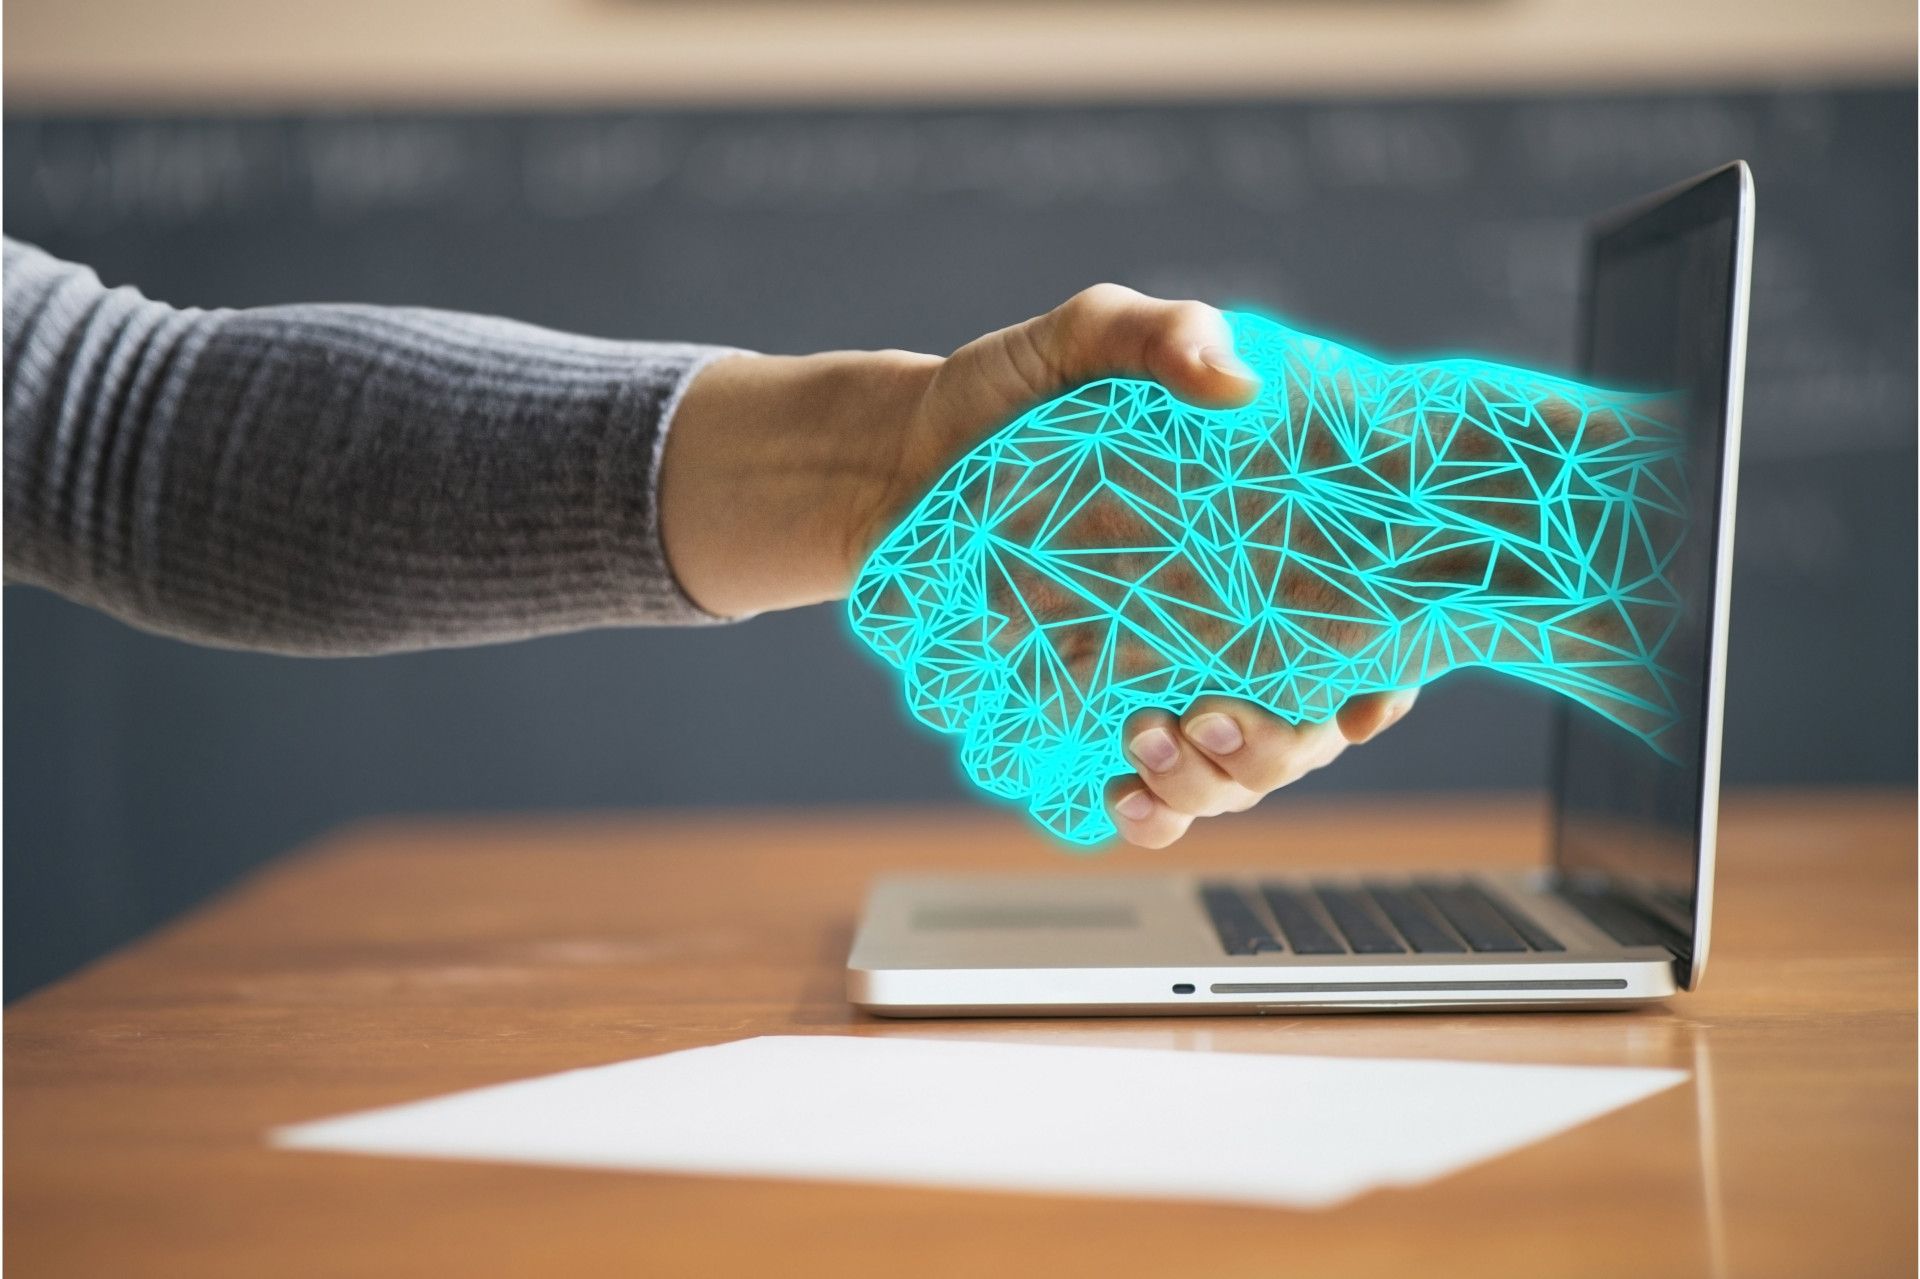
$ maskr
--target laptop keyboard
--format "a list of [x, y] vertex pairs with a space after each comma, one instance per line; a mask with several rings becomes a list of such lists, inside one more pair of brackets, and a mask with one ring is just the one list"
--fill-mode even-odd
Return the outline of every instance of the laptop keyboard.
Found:
[[1566, 947], [1532, 919], [1472, 881], [1435, 879], [1336, 885], [1269, 882], [1248, 886], [1220, 880], [1201, 884], [1201, 900], [1228, 954], [1244, 955], [1293, 952], [1301, 955], [1518, 953], [1563, 951]]

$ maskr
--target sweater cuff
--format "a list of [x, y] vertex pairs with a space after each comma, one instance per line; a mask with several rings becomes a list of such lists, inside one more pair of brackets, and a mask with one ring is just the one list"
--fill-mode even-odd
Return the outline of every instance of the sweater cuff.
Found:
[[661, 403], [647, 461], [646, 496], [647, 525], [645, 536], [647, 563], [641, 572], [648, 585], [661, 584], [669, 590], [645, 592], [640, 622], [653, 625], [712, 625], [746, 620], [758, 614], [720, 615], [706, 610], [689, 596], [674, 570], [665, 549], [661, 521], [660, 480], [666, 445], [684, 395], [697, 375], [714, 362], [755, 352], [731, 347], [696, 347]]

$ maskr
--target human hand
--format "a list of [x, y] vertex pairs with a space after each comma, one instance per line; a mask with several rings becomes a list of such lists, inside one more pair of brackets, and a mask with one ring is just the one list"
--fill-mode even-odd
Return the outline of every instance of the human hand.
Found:
[[[1246, 406], [1199, 408], [1140, 378], [1100, 378], [1036, 407], [956, 461], [866, 563], [851, 610], [857, 634], [902, 671], [909, 704], [923, 722], [963, 737], [962, 760], [984, 790], [1027, 802], [1036, 820], [1077, 843], [1112, 835], [1111, 802], [1141, 808], [1123, 759], [1153, 786], [1158, 765], [1178, 777], [1179, 742], [1246, 744], [1238, 725], [1220, 714], [1221, 698], [1246, 698], [1293, 725], [1327, 725], [1357, 696], [1396, 696], [1462, 665], [1496, 666], [1575, 697], [1656, 744], [1674, 709], [1659, 657], [1674, 609], [1664, 565], [1678, 542], [1658, 530], [1683, 507], [1674, 432], [1648, 413], [1652, 401], [1478, 360], [1391, 365], [1255, 316], [1233, 316], [1233, 337], [1267, 382]], [[1185, 733], [1155, 718], [1159, 708], [1186, 709]]]
[[[709, 366], [690, 386], [672, 427], [662, 477], [662, 530], [674, 568], [691, 596], [717, 614], [738, 615], [843, 596], [871, 548], [959, 454], [1037, 403], [1099, 377], [1150, 378], [1194, 406], [1229, 409], [1249, 402], [1259, 381], [1237, 358], [1222, 313], [1196, 302], [1166, 302], [1108, 284], [1088, 290], [1047, 314], [978, 339], [943, 359], [900, 352], [843, 353], [806, 357], [740, 357]], [[1250, 702], [1207, 697], [1177, 717], [1168, 710], [1143, 709], [1126, 724], [1128, 751], [1139, 772], [1110, 786], [1105, 801], [1116, 829], [1132, 843], [1159, 848], [1181, 837], [1195, 817], [1246, 809], [1268, 792], [1332, 761], [1351, 742], [1368, 740], [1406, 713], [1414, 694], [1399, 691], [1355, 696], [1324, 722], [1293, 724]]]

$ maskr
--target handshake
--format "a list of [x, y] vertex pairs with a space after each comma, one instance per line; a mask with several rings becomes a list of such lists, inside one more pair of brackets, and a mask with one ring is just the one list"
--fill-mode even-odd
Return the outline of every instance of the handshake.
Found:
[[869, 555], [848, 605], [855, 633], [902, 674], [907, 705], [920, 721], [959, 738], [965, 770], [985, 791], [1025, 804], [1040, 825], [1073, 844], [1097, 844], [1116, 833], [1104, 799], [1111, 781], [1135, 771], [1123, 748], [1123, 725], [1143, 707], [1182, 713], [1203, 697], [1239, 698], [1296, 725], [1328, 721], [1352, 697], [1414, 688], [1462, 666], [1494, 668], [1569, 696], [1667, 753], [1686, 691], [1666, 658], [1682, 609], [1669, 575], [1687, 527], [1687, 505], [1679, 436], [1663, 419], [1666, 402], [1470, 359], [1392, 365], [1249, 313], [1228, 315], [1237, 355], [1262, 381], [1254, 401], [1234, 410], [1192, 406], [1151, 380], [1104, 378], [1037, 406], [960, 457]]

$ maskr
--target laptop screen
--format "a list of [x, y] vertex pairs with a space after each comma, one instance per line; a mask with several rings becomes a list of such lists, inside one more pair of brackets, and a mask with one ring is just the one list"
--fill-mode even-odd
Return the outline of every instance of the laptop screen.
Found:
[[1555, 748], [1555, 865], [1566, 876], [1604, 878], [1670, 924], [1683, 961], [1692, 961], [1696, 919], [1704, 916], [1718, 785], [1719, 690], [1716, 609], [1724, 609], [1723, 554], [1731, 492], [1722, 489], [1737, 446], [1738, 376], [1744, 342], [1747, 177], [1744, 166], [1730, 166], [1629, 215], [1602, 223], [1589, 240], [1582, 337], [1583, 380], [1607, 387], [1674, 392], [1672, 419], [1681, 432], [1687, 528], [1667, 576], [1680, 603], [1664, 664], [1680, 682], [1675, 701], [1682, 715], [1663, 755], [1641, 738], [1577, 707], [1559, 706]]

